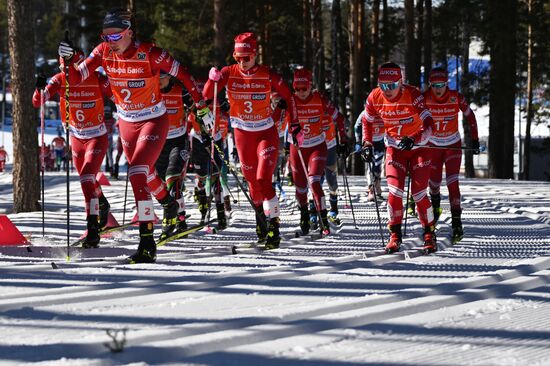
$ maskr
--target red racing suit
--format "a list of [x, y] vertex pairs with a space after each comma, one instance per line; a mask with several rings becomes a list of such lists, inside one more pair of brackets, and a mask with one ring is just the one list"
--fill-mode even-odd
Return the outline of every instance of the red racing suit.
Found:
[[[277, 128], [272, 118], [271, 99], [271, 91], [276, 90], [286, 102], [292, 121], [296, 121], [296, 108], [294, 99], [289, 89], [280, 76], [266, 66], [256, 65], [246, 72], [240, 70], [237, 64], [221, 68], [222, 77], [218, 82], [218, 93], [226, 86], [230, 107], [230, 122], [233, 129], [235, 143], [240, 159], [242, 172], [250, 187], [250, 196], [257, 208], [263, 205], [263, 210], [267, 218], [274, 218], [279, 216], [279, 207], [278, 200], [272, 185], [272, 176], [277, 163], [279, 140]], [[213, 80], [208, 80], [203, 91], [204, 99], [212, 99], [214, 92], [214, 84]]]
[[[430, 142], [437, 146], [445, 146], [451, 148], [460, 148], [461, 144], [461, 138], [458, 126], [458, 112], [461, 111], [469, 123], [472, 139], [477, 141], [478, 137], [477, 122], [474, 114], [471, 110], [464, 96], [457, 91], [447, 89], [441, 98], [437, 97], [430, 88], [424, 94], [426, 104], [432, 115], [434, 122], [432, 134]], [[439, 195], [442, 176], [443, 165], [445, 165], [446, 177], [446, 182], [449, 194], [449, 198], [451, 210], [461, 210], [461, 200], [459, 184], [459, 174], [462, 156], [462, 151], [459, 149], [455, 150], [447, 149], [433, 149], [431, 153], [432, 155], [432, 167], [429, 181], [430, 195]]]
[[[373, 89], [367, 98], [365, 107], [366, 113], [363, 122], [363, 141], [373, 142], [373, 124], [378, 117], [383, 120], [385, 131], [385, 143], [387, 148], [386, 159], [386, 174], [389, 192], [388, 204], [389, 225], [401, 224], [403, 213], [403, 197], [406, 174], [410, 174], [412, 195], [416, 203], [419, 220], [424, 227], [432, 225], [434, 217], [430, 201], [426, 193], [430, 171], [430, 150], [422, 147], [428, 143], [431, 133], [433, 121], [430, 113], [425, 104], [422, 94], [412, 86], [403, 83], [398, 95], [392, 100], [388, 100], [379, 87]], [[413, 138], [416, 146], [411, 151], [403, 151], [398, 148], [399, 141], [406, 136]]]
[[124, 151], [130, 167], [128, 172], [138, 210], [139, 222], [153, 221], [154, 217], [153, 204], [151, 200], [151, 194], [159, 200], [165, 198], [168, 193], [163, 182], [156, 174], [154, 166], [164, 145], [169, 129], [169, 124], [165, 105], [161, 95], [159, 75], [161, 71], [168, 73], [182, 82], [196, 103], [202, 100], [192, 76], [165, 50], [148, 43], [141, 43], [136, 41], [127, 48], [121, 56], [112, 51], [107, 43], [103, 42], [94, 49], [88, 58], [81, 63], [76, 70], [70, 66], [70, 76], [71, 84], [78, 84], [90, 76], [90, 71], [102, 66], [111, 84], [119, 119], [119, 131]]

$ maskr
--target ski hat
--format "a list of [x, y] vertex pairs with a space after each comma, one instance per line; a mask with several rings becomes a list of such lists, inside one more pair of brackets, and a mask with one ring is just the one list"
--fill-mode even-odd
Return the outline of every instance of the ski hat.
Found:
[[234, 51], [233, 56], [236, 57], [256, 54], [257, 46], [257, 40], [255, 34], [251, 32], [245, 32], [247, 33], [242, 33], [238, 35], [234, 38], [235, 45], [234, 46]]
[[441, 67], [437, 67], [433, 69], [432, 69], [429, 74], [429, 82], [432, 83], [443, 83], [448, 82], [448, 71]]
[[[78, 50], [75, 50], [72, 60], [75, 65], [77, 65], [82, 62], [85, 58], [83, 51], [76, 49]], [[63, 56], [59, 58], [59, 63], [61, 68], [64, 68], [65, 64]]]
[[402, 75], [401, 68], [396, 64], [392, 62], [387, 62], [380, 66], [378, 72], [378, 83], [393, 83], [398, 81], [402, 79]]
[[115, 8], [107, 12], [103, 21], [103, 29], [110, 28], [117, 28], [126, 29], [132, 27], [131, 20], [131, 12], [122, 8]]
[[311, 86], [312, 80], [312, 72], [304, 68], [299, 68], [294, 71], [293, 86], [294, 89], [302, 87], [308, 88], [307, 87]]

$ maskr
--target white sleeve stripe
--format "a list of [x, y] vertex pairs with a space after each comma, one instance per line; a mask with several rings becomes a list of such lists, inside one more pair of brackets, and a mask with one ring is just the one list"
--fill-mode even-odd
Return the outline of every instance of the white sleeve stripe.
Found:
[[169, 73], [171, 75], [175, 77], [177, 76], [177, 73], [180, 66], [179, 62], [174, 60], [172, 64], [172, 67]]
[[79, 65], [78, 70], [79, 70], [83, 80], [87, 79], [89, 76], [89, 71], [87, 67], [85, 62], [84, 62]]
[[425, 110], [421, 112], [420, 117], [423, 120], [432, 115], [430, 113], [428, 110]]

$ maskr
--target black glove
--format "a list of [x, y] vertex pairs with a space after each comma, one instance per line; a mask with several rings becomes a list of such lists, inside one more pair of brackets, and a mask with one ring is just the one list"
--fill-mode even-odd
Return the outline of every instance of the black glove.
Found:
[[349, 145], [347, 142], [342, 142], [338, 145], [337, 146], [337, 153], [339, 157], [345, 159], [350, 154], [350, 150]]
[[366, 146], [361, 149], [361, 157], [362, 159], [365, 163], [369, 163], [373, 162], [374, 151], [372, 146]]
[[290, 153], [290, 142], [287, 141], [287, 143], [286, 141], [283, 149], [284, 155], [286, 158]]
[[405, 150], [407, 151], [412, 150], [412, 149], [414, 146], [414, 140], [411, 138], [407, 136], [405, 136], [400, 142], [397, 147], [401, 150]]
[[[299, 136], [302, 129], [300, 125], [295, 125], [297, 126], [292, 127], [291, 133], [292, 137], [292, 142], [295, 146], [299, 146], [300, 138]], [[301, 140], [303, 140], [303, 132], [302, 135]]]
[[220, 109], [221, 111], [226, 113], [230, 110], [230, 106], [228, 101], [226, 100], [228, 99], [224, 99], [221, 103], [220, 105]]
[[278, 103], [277, 106], [279, 108], [283, 110], [286, 110], [287, 109], [287, 105], [286, 100], [281, 98]]
[[480, 153], [480, 147], [479, 140], [475, 139], [477, 140], [473, 140], [472, 143], [473, 154], [475, 155], [479, 155]]
[[46, 76], [41, 73], [37, 75], [35, 85], [37, 89], [42, 90], [47, 86], [47, 80]]
[[204, 146], [209, 147], [210, 147], [212, 139], [211, 139], [210, 135], [206, 133], [202, 133], [201, 136], [202, 142]]

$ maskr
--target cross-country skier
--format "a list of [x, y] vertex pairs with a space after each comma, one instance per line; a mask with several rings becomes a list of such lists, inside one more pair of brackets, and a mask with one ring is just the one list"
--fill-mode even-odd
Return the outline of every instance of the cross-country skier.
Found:
[[[62, 134], [62, 129], [58, 127], [58, 135], [52, 139], [52, 144], [55, 155], [55, 166], [57, 171], [61, 171], [61, 163], [63, 162], [65, 167], [66, 155], [66, 141]], [[35, 93], [36, 96], [36, 90]]]
[[310, 220], [307, 202], [308, 182], [311, 187], [316, 210], [322, 221], [322, 235], [328, 235], [330, 231], [324, 194], [320, 181], [326, 166], [327, 156], [327, 145], [325, 141], [325, 130], [324, 117], [325, 113], [335, 117], [339, 128], [340, 142], [345, 145], [344, 118], [327, 98], [317, 91], [312, 89], [312, 75], [310, 70], [301, 68], [294, 71], [293, 87], [295, 92], [295, 100], [299, 123], [299, 127], [293, 129], [292, 134], [294, 142], [290, 147], [290, 160], [294, 182], [296, 186], [296, 196], [300, 211], [300, 227], [303, 234], [308, 234], [310, 227]]
[[363, 139], [364, 155], [366, 160], [371, 160], [373, 155], [373, 123], [378, 116], [384, 121], [385, 133], [385, 143], [387, 148], [386, 163], [386, 173], [389, 192], [388, 205], [390, 239], [385, 250], [390, 253], [398, 251], [402, 241], [401, 225], [403, 214], [403, 193], [407, 172], [411, 177], [411, 191], [417, 206], [419, 219], [424, 229], [424, 249], [426, 253], [437, 251], [434, 229], [434, 220], [432, 207], [426, 193], [430, 171], [430, 150], [424, 147], [428, 143], [431, 133], [433, 122], [431, 115], [425, 104], [422, 94], [414, 87], [403, 83], [400, 65], [388, 61], [379, 68], [378, 87], [372, 90], [367, 99], [365, 108], [366, 116], [363, 126]]
[[187, 132], [187, 119], [185, 109], [191, 107], [193, 103], [190, 95], [179, 82], [174, 81], [168, 73], [161, 72], [160, 77], [160, 84], [162, 96], [166, 107], [169, 124], [168, 134], [165, 143], [155, 164], [156, 174], [164, 181], [171, 196], [177, 200], [178, 204], [177, 217], [164, 218], [172, 221], [163, 223], [163, 230], [158, 240], [162, 240], [178, 231], [183, 231], [187, 229], [187, 225], [185, 217], [185, 204], [181, 192], [181, 175], [184, 165], [189, 159], [189, 138]]
[[214, 96], [214, 83], [218, 82], [218, 91], [226, 86], [230, 107], [230, 122], [233, 128], [234, 137], [237, 148], [243, 174], [250, 187], [250, 194], [255, 206], [258, 238], [260, 242], [264, 241], [267, 249], [277, 248], [280, 242], [279, 225], [279, 202], [272, 185], [272, 176], [276, 165], [278, 154], [278, 132], [272, 118], [270, 95], [272, 89], [277, 91], [286, 102], [293, 123], [297, 125], [294, 99], [289, 89], [280, 76], [266, 66], [256, 64], [257, 40], [253, 33], [248, 32], [236, 35], [233, 56], [237, 63], [233, 65], [224, 67], [220, 71], [215, 68], [211, 69], [203, 94], [208, 100]]
[[[105, 197], [99, 184], [96, 179], [96, 174], [99, 172], [108, 147], [107, 129], [104, 123], [104, 98], [110, 98], [112, 94], [109, 81], [98, 72], [92, 72], [89, 78], [84, 82], [77, 86], [72, 83], [69, 84], [70, 100], [69, 128], [71, 149], [74, 160], [74, 165], [80, 178], [80, 182], [86, 205], [87, 223], [87, 234], [82, 244], [83, 248], [90, 248], [97, 247], [100, 241], [99, 230], [107, 224], [110, 205]], [[65, 74], [61, 72], [52, 77], [47, 84], [44, 76], [38, 75], [36, 83], [37, 87], [33, 96], [33, 104], [36, 108], [40, 107], [41, 99], [40, 91], [44, 90], [44, 103], [59, 93], [61, 110], [65, 110]], [[72, 62], [77, 65], [83, 62], [85, 57], [81, 50], [75, 50]], [[61, 147], [65, 147], [65, 139], [58, 135]], [[60, 58], [60, 69], [64, 68], [65, 63], [64, 59]], [[62, 114], [63, 121], [66, 115]]]
[[[164, 222], [171, 222], [177, 214], [178, 204], [168, 192], [163, 182], [156, 174], [154, 165], [164, 145], [169, 127], [165, 104], [161, 96], [159, 75], [161, 70], [168, 73], [182, 82], [197, 104], [197, 108], [207, 117], [207, 109], [189, 73], [165, 50], [148, 43], [142, 43], [136, 40], [130, 12], [122, 9], [115, 9], [108, 12], [103, 21], [102, 42], [95, 48], [87, 59], [77, 67], [69, 67], [71, 84], [77, 84], [89, 77], [92, 70], [102, 65], [110, 81], [117, 107], [119, 129], [125, 154], [129, 164], [129, 178], [133, 189], [137, 207], [140, 233], [140, 241], [137, 251], [128, 258], [131, 263], [150, 263], [156, 261], [156, 245], [153, 235], [154, 208], [151, 194], [162, 203], [164, 210]], [[74, 52], [73, 47], [62, 41], [59, 46], [59, 54], [70, 62]]]
[[0, 172], [3, 172], [4, 170], [5, 164], [8, 160], [9, 158], [8, 154], [5, 149], [4, 146], [0, 146]]
[[453, 242], [461, 241], [463, 234], [461, 215], [462, 211], [459, 184], [459, 174], [462, 156], [461, 145], [461, 138], [458, 126], [458, 112], [461, 111], [468, 122], [471, 131], [473, 154], [479, 154], [479, 142], [476, 118], [464, 96], [456, 90], [450, 90], [447, 85], [448, 79], [448, 72], [443, 68], [439, 67], [431, 70], [429, 77], [429, 89], [423, 93], [426, 104], [432, 115], [434, 120], [432, 135], [430, 139], [431, 143], [437, 146], [447, 147], [450, 149], [435, 149], [431, 150], [432, 162], [432, 168], [429, 183], [430, 196], [436, 223], [442, 211], [440, 205], [441, 198], [440, 189], [443, 165], [445, 165], [446, 177], [446, 182], [448, 190], [452, 220]]

